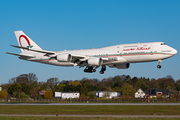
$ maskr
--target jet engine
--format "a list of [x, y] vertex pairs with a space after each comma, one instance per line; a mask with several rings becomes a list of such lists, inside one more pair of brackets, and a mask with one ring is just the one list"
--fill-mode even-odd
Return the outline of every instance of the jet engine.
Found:
[[103, 61], [101, 58], [91, 58], [87, 60], [88, 65], [91, 66], [98, 66], [102, 65]]
[[120, 64], [108, 65], [109, 67], [114, 68], [116, 67], [118, 69], [128, 69], [130, 67], [130, 63], [123, 63], [125, 64]]
[[59, 56], [58, 54], [56, 58], [58, 62], [70, 62], [72, 60], [72, 56], [69, 54], [59, 54]]

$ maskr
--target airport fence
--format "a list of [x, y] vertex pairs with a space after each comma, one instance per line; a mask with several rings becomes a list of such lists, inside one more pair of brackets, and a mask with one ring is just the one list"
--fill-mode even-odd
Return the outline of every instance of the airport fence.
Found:
[[[30, 99], [0, 99], [0, 102], [48, 102], [63, 103], [129, 103], [127, 102], [132, 103], [147, 103], [148, 101], [148, 99], [109, 99], [103, 98], [97, 99], [99, 98], [92, 99], [88, 98], [72, 99], [62, 99], [58, 98], [48, 99], [34, 99], [28, 98]], [[180, 99], [173, 99], [166, 98], [162, 99], [150, 99], [149, 102], [152, 103], [166, 102], [170, 103], [168, 102], [180, 102]]]

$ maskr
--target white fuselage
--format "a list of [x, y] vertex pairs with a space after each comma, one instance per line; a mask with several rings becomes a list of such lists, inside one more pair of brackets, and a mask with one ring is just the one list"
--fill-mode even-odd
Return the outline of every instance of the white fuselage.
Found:
[[[58, 51], [57, 54], [76, 54], [85, 56], [90, 57], [112, 58], [120, 58], [122, 59], [112, 60], [108, 60], [102, 63], [104, 64], [101, 65], [121, 64], [124, 63], [131, 63], [144, 62], [148, 62], [166, 59], [176, 54], [178, 52], [173, 48], [168, 46], [162, 42], [153, 42], [149, 43], [143, 43], [127, 44], [123, 44], [106, 47], [94, 49], [74, 50], [62, 51]], [[55, 59], [56, 58], [44, 56], [44, 54], [42, 53], [31, 53], [33, 54], [37, 57], [35, 58], [30, 58], [25, 60], [27, 60], [37, 62], [54, 65], [61, 66], [75, 66], [75, 63], [73, 62], [60, 62]], [[23, 59], [23, 57], [19, 57], [22, 59]]]

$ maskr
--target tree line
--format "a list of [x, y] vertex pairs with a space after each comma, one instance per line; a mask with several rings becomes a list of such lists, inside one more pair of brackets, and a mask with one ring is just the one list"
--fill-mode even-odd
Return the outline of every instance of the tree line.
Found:
[[[50, 78], [45, 81], [38, 82], [38, 78], [35, 73], [30, 73], [28, 74], [22, 74], [16, 77], [9, 79], [8, 83], [4, 84], [1, 85], [3, 89], [4, 90], [0, 92], [0, 98], [6, 98], [8, 94], [13, 97], [20, 98], [42, 98], [42, 96], [38, 94], [39, 91], [46, 90], [45, 97], [46, 98], [51, 98], [53, 93], [56, 92], [80, 92], [81, 97], [93, 97], [95, 96], [94, 91], [117, 91], [122, 92], [123, 96], [127, 96], [134, 97], [134, 93], [140, 88], [144, 91], [151, 88], [168, 89], [170, 89], [174, 96], [175, 97], [177, 98], [180, 90], [180, 79], [175, 81], [172, 77], [173, 76], [167, 76], [163, 78], [155, 79], [151, 79], [143, 77], [139, 78], [135, 77], [131, 78], [131, 76], [127, 75], [118, 75], [113, 77], [105, 78], [101, 80], [97, 79], [92, 79], [84, 78], [80, 80], [61, 80], [61, 81], [57, 78], [56, 77]], [[51, 97], [46, 97], [46, 96], [50, 96]]]

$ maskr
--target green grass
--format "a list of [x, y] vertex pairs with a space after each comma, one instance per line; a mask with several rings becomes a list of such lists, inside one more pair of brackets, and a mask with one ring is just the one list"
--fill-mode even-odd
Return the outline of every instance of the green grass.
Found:
[[180, 105], [172, 106], [174, 105], [169, 105], [165, 106], [161, 105], [153, 105], [149, 106], [145, 105], [122, 105], [104, 105], [100, 106], [96, 105], [89, 106], [83, 105], [68, 105], [64, 106], [58, 105], [48, 105], [44, 106], [40, 105], [35, 106], [23, 105], [1, 105], [0, 108], [0, 114], [55, 114], [70, 114], [93, 115], [153, 115], [155, 111], [157, 115], [180, 115]]
[[[93, 118], [78, 117], [26, 117], [22, 116], [24, 117], [21, 117], [17, 116], [19, 117], [13, 116], [14, 117], [8, 116], [0, 116], [0, 120], [152, 120], [152, 118], [101, 118], [97, 117], [95, 118], [91, 117]], [[179, 118], [153, 118], [153, 120], [179, 120]]]

